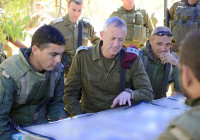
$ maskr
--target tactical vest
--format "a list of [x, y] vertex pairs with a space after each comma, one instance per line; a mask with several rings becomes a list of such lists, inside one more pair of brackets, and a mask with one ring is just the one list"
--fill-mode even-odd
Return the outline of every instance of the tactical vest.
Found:
[[173, 34], [173, 39], [175, 42], [175, 44], [174, 44], [176, 48], [180, 46], [181, 41], [185, 38], [185, 35], [189, 32], [198, 28], [199, 28], [200, 18], [200, 5], [198, 2], [195, 7], [189, 6], [184, 2], [179, 2], [178, 7], [177, 5], [176, 11], [174, 16], [174, 20], [170, 22], [170, 26], [174, 35]]
[[[1, 64], [0, 68], [4, 71], [13, 79], [16, 85], [16, 91], [14, 95], [15, 101], [19, 104], [25, 104], [28, 97], [30, 93], [35, 91], [37, 90], [33, 88], [38, 88], [41, 86], [36, 84], [39, 83], [40, 83], [46, 79], [45, 74], [41, 74], [30, 69], [28, 62], [23, 58], [25, 60], [22, 60], [20, 56], [13, 56], [9, 58], [9, 61], [5, 61]], [[58, 65], [55, 69], [58, 73], [57, 72], [56, 80], [58, 80], [61, 75], [62, 69], [60, 65]], [[43, 94], [48, 93], [48, 90], [45, 90]], [[23, 64], [26, 63], [28, 64]], [[37, 81], [39, 82], [36, 82]], [[57, 84], [57, 81], [56, 82]]]
[[120, 8], [119, 17], [123, 19], [125, 22], [127, 26], [127, 35], [125, 39], [124, 45], [126, 46], [131, 44], [135, 44], [138, 48], [139, 47], [143, 46], [146, 41], [146, 39], [149, 35], [149, 29], [146, 27], [144, 19], [145, 14], [143, 10], [141, 9], [133, 10], [133, 12], [127, 12], [124, 8]]

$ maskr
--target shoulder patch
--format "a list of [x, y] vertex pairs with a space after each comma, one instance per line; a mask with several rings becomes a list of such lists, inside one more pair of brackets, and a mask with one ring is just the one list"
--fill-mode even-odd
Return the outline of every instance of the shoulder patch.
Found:
[[126, 52], [131, 53], [133, 53], [137, 55], [138, 56], [139, 55], [139, 51], [135, 48], [129, 47], [127, 47]]
[[80, 46], [80, 47], [76, 49], [76, 53], [77, 53], [82, 50], [88, 50], [88, 47], [86, 46]]
[[53, 22], [55, 24], [63, 21], [63, 18], [55, 18]]
[[90, 19], [85, 17], [83, 17], [82, 20], [84, 26], [89, 27], [90, 25]]
[[5, 70], [3, 70], [2, 73], [3, 76], [7, 78], [10, 78], [10, 74], [9, 76]]

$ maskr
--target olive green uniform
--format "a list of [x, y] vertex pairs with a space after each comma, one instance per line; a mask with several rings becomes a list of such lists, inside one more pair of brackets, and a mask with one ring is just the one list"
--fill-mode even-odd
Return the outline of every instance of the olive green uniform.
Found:
[[[174, 88], [173, 90], [178, 92], [180, 91], [178, 73], [178, 68], [172, 65], [169, 66], [171, 67], [167, 67], [166, 64], [162, 64], [160, 60], [161, 59], [156, 59], [154, 55], [153, 56], [151, 46], [149, 42], [148, 40], [144, 49], [143, 47], [141, 51], [140, 52], [140, 57], [142, 58], [145, 68], [150, 80], [154, 93], [154, 99], [158, 99], [166, 96], [166, 94], [168, 87], [171, 84], [169, 83], [174, 83]], [[173, 55], [173, 56], [179, 59], [178, 54], [177, 56], [174, 52]], [[166, 72], [168, 71], [168, 76], [166, 76]]]
[[[177, 2], [173, 4], [169, 11], [170, 18], [169, 19], [169, 26], [173, 33], [173, 40], [174, 44], [173, 47], [173, 51], [178, 52], [179, 52], [180, 48], [181, 41], [185, 38], [186, 34], [193, 30], [194, 30], [200, 27], [199, 25], [200, 21], [200, 5], [199, 1], [196, 5], [189, 5], [185, 2]], [[164, 25], [166, 25], [166, 17], [164, 20]]]
[[127, 10], [122, 6], [116, 11], [111, 14], [110, 17], [115, 16], [117, 16], [123, 19], [125, 22], [127, 26], [127, 35], [125, 39], [124, 45], [126, 46], [131, 44], [135, 44], [138, 47], [142, 47], [146, 41], [148, 36], [150, 36], [153, 29], [153, 26], [150, 18], [149, 17], [148, 13], [143, 9], [139, 9]]
[[[9, 127], [11, 126], [9, 123], [9, 118], [11, 118], [19, 125], [23, 125], [27, 126], [32, 125], [32, 121], [35, 109], [45, 98], [49, 97], [51, 72], [45, 71], [47, 72], [41, 73], [37, 72], [32, 65], [28, 61], [31, 50], [31, 48], [27, 49], [23, 48], [18, 55], [12, 56], [4, 61], [0, 65], [0, 139], [5, 140], [11, 139], [12, 134], [13, 134]], [[54, 70], [57, 76], [56, 75], [55, 87], [52, 99], [46, 104], [42, 105], [38, 118], [37, 123], [48, 123], [48, 118], [52, 121], [56, 121], [57, 119], [63, 117], [65, 119], [66, 115], [62, 98], [64, 90], [64, 72], [61, 62]]]
[[[54, 20], [55, 21], [51, 23], [51, 25], [59, 30], [64, 36], [66, 40], [65, 52], [70, 55], [70, 56], [72, 60], [74, 55], [76, 51], [76, 50], [79, 46], [78, 45], [78, 24], [70, 21], [69, 18], [68, 13], [67, 15], [61, 18], [58, 18]], [[97, 36], [93, 26], [87, 21], [86, 22], [86, 18], [83, 18], [82, 21], [82, 45], [87, 46], [89, 40], [94, 45], [98, 43], [99, 41], [99, 37]], [[69, 61], [71, 62], [70, 58]]]
[[191, 106], [193, 106], [192, 109], [191, 109], [180, 116], [174, 120], [170, 123], [167, 130], [163, 133], [162, 133], [158, 139], [159, 140], [200, 140], [200, 118], [199, 120], [200, 112], [200, 98], [197, 99], [192, 101], [191, 102]]
[[[102, 46], [102, 42], [97, 45], [92, 47], [88, 47], [88, 50], [81, 50], [75, 54], [72, 65], [69, 72], [65, 87], [64, 96], [65, 109], [69, 112], [72, 116], [81, 114], [84, 112], [88, 113], [101, 111], [109, 109], [112, 104], [114, 99], [120, 94], [120, 68], [121, 64], [119, 59], [121, 58], [117, 55], [115, 59], [111, 60], [111, 62], [107, 62], [103, 61], [103, 56], [100, 49]], [[125, 82], [127, 88], [131, 88], [132, 82], [135, 88], [133, 102], [138, 102], [142, 100], [147, 100], [145, 101], [151, 102], [153, 98], [152, 90], [150, 82], [148, 76], [145, 71], [140, 56], [135, 61], [130, 69], [126, 69], [125, 78], [126, 76], [126, 84]], [[110, 63], [110, 65], [105, 65], [105, 63]], [[81, 98], [81, 102], [79, 102], [80, 96]]]

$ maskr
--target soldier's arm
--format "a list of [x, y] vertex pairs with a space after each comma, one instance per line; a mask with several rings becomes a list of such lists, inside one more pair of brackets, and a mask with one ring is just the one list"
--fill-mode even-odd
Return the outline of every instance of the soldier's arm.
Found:
[[49, 104], [48, 102], [47, 108], [48, 116], [49, 116], [51, 121], [55, 121], [59, 119], [60, 118], [66, 118], [66, 113], [64, 109], [64, 103], [62, 98], [64, 93], [64, 71], [63, 69], [61, 74], [60, 72], [61, 76], [60, 74], [58, 81], [55, 86], [54, 94], [53, 98], [50, 102]]
[[15, 88], [14, 82], [10, 79], [12, 78], [6, 78], [6, 77], [2, 75], [2, 70], [0, 70], [0, 139], [5, 140], [12, 139], [12, 133], [9, 128], [9, 116], [12, 105], [14, 101], [13, 95], [14, 91], [14, 86]]
[[75, 54], [74, 58], [67, 77], [65, 85], [63, 100], [64, 100], [65, 108], [68, 112], [70, 115], [75, 116], [83, 113], [82, 109], [81, 108], [80, 97], [81, 99], [81, 85], [82, 81], [81, 78], [80, 65], [79, 63], [80, 61], [77, 54]]
[[134, 102], [138, 102], [144, 100], [148, 102], [151, 102], [152, 101], [154, 97], [153, 92], [149, 78], [144, 68], [143, 63], [140, 57], [138, 57], [131, 68], [132, 70], [132, 81], [135, 91], [134, 89], [133, 100]]
[[166, 131], [159, 136], [158, 140], [190, 140], [191, 139], [188, 134], [181, 129], [177, 127], [173, 127], [175, 128], [171, 128]]
[[146, 26], [149, 30], [150, 36], [153, 30], [153, 25], [151, 19], [148, 14], [145, 10], [142, 10], [142, 11], [144, 18], [145, 24]]
[[[169, 11], [169, 21], [175, 20], [174, 19], [174, 15], [179, 2], [174, 3], [170, 8]], [[166, 20], [167, 20], [165, 16], [164, 21], [164, 26], [166, 26]]]
[[93, 44], [91, 45], [95, 45], [99, 43], [100, 39], [96, 34], [96, 33], [93, 26], [91, 24], [90, 27], [90, 42]]

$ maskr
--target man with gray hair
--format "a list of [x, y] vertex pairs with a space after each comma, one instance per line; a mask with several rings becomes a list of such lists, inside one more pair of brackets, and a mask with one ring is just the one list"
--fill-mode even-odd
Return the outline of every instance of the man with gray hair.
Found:
[[140, 56], [142, 59], [146, 70], [148, 75], [151, 82], [154, 93], [155, 99], [158, 99], [166, 96], [166, 93], [168, 88], [171, 83], [174, 83], [174, 90], [173, 94], [180, 91], [178, 79], [178, 68], [179, 60], [178, 55], [174, 54], [176, 53], [171, 53], [171, 43], [173, 34], [169, 28], [164, 26], [159, 26], [161, 27], [156, 27], [153, 31], [151, 36], [147, 42], [146, 47], [141, 49], [140, 54]]
[[[66, 81], [64, 98], [66, 102], [65, 103], [65, 108], [69, 114], [73, 116], [78, 115], [84, 113], [91, 113], [105, 110], [126, 104], [131, 105], [131, 100], [134, 103], [144, 100], [151, 102], [153, 98], [152, 90], [150, 82], [147, 74], [144, 69], [142, 61], [138, 56], [128, 69], [127, 69], [122, 68], [121, 60], [121, 52], [126, 51], [126, 50], [122, 48], [127, 32], [127, 28], [125, 22], [121, 18], [117, 17], [109, 17], [105, 22], [104, 26], [103, 31], [100, 32], [101, 40], [99, 44], [91, 47], [82, 46], [78, 48], [75, 55]], [[124, 69], [124, 80], [120, 80], [122, 75], [121, 73], [122, 69]], [[134, 90], [131, 90], [132, 83], [134, 86]], [[124, 88], [120, 88], [122, 84], [124, 84]], [[81, 97], [81, 102], [78, 101]]]

